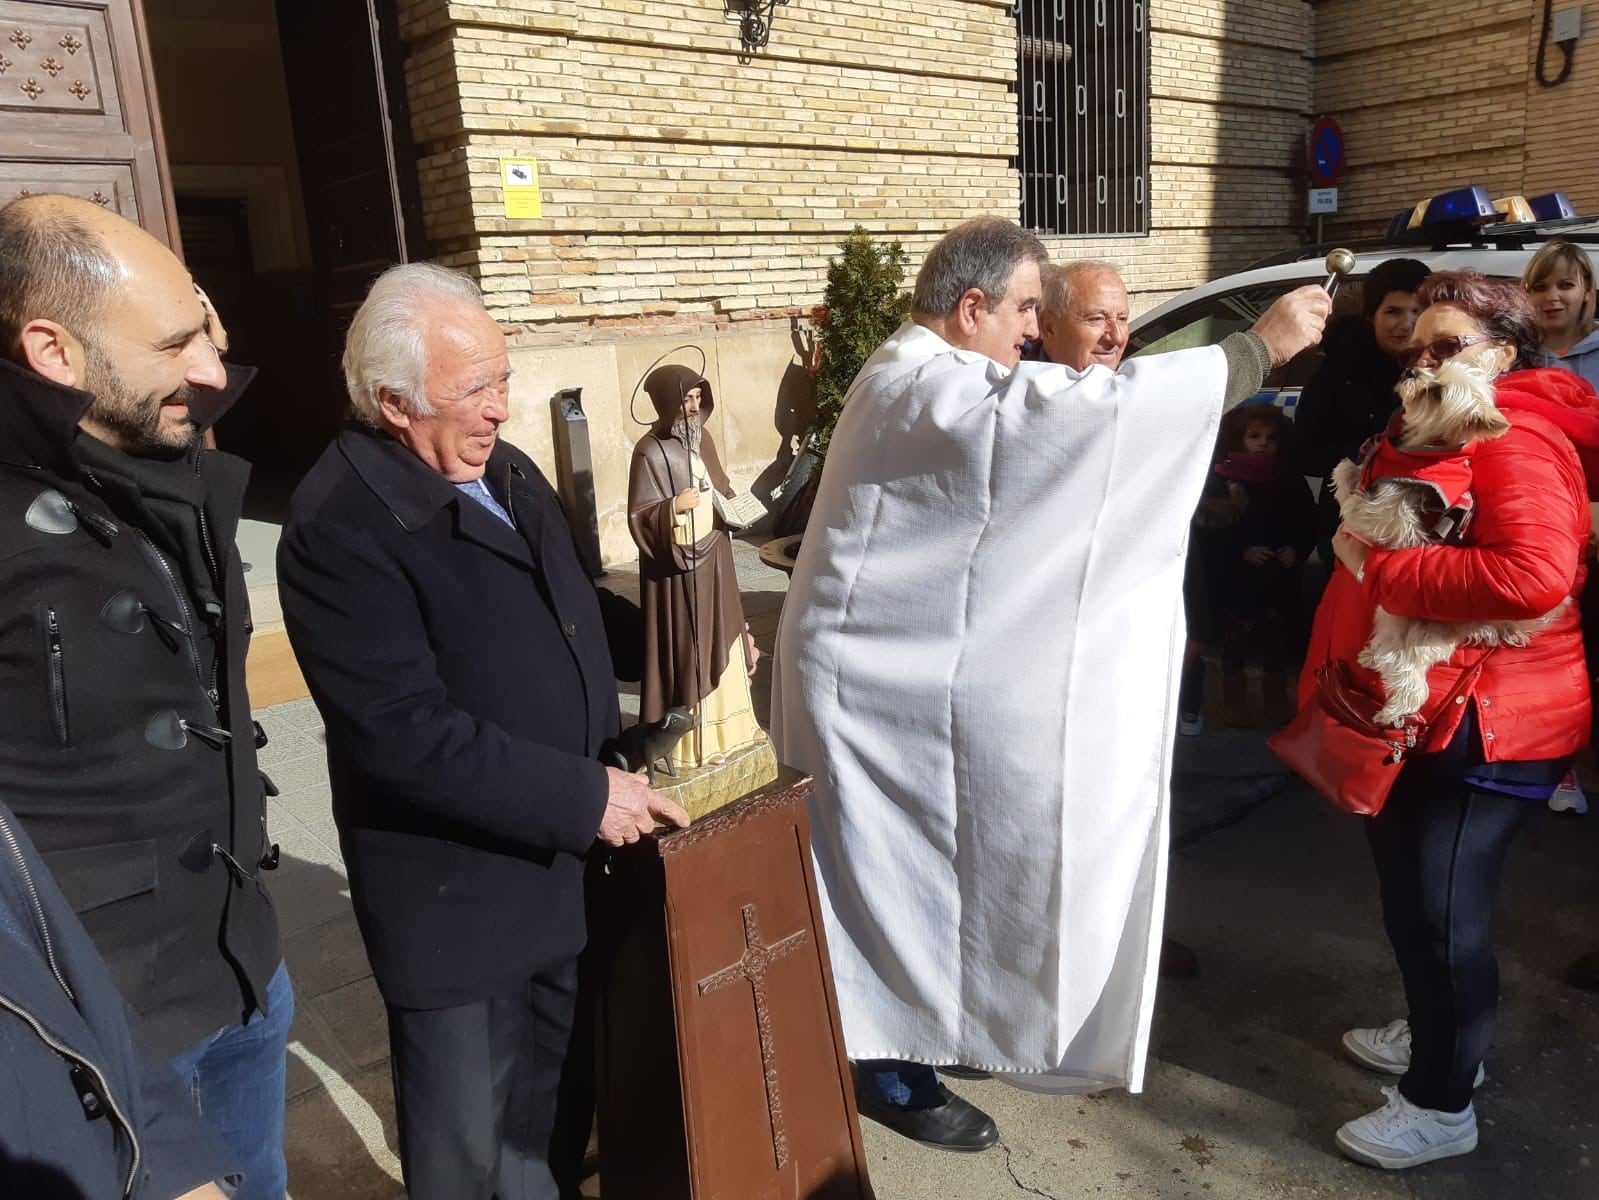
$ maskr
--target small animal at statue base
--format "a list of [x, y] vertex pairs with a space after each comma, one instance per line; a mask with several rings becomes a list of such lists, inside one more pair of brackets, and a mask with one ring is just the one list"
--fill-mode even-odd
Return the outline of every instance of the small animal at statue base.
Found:
[[671, 761], [672, 753], [680, 740], [694, 727], [694, 715], [686, 708], [680, 706], [669, 709], [661, 721], [654, 723], [637, 723], [623, 730], [602, 752], [602, 759], [608, 765], [630, 772], [636, 772], [647, 769], [653, 786], [657, 769], [669, 777], [676, 778], [676, 771]]

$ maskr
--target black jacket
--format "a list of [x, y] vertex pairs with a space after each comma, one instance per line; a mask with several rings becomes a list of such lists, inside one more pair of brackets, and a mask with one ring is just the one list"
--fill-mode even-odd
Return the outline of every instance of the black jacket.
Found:
[[595, 755], [619, 727], [618, 705], [606, 617], [635, 658], [641, 631], [637, 607], [597, 592], [582, 568], [555, 494], [529, 456], [501, 441], [484, 477], [516, 519], [515, 530], [455, 487], [392, 438], [363, 428], [343, 432], [297, 488], [279, 548], [279, 583], [290, 639], [325, 723], [334, 809], [358, 918], [379, 988], [390, 1005], [441, 1008], [487, 997], [549, 965], [574, 957], [585, 942], [581, 857], [592, 844], [607, 801], [607, 779]]
[[1274, 480], [1240, 482], [1227, 478], [1213, 469], [1206, 479], [1195, 520], [1194, 546], [1212, 558], [1220, 569], [1240, 566], [1245, 550], [1262, 545], [1274, 551], [1291, 546], [1302, 563], [1313, 547], [1316, 534], [1316, 512], [1311, 492], [1303, 477], [1293, 470]]
[[1322, 364], [1307, 383], [1294, 407], [1294, 440], [1301, 474], [1325, 478], [1341, 460], [1355, 456], [1365, 440], [1383, 430], [1400, 402], [1394, 390], [1402, 374], [1399, 364], [1379, 348], [1371, 324], [1362, 318], [1350, 316], [1339, 321], [1328, 331]]
[[1329, 538], [1339, 522], [1338, 506], [1326, 478], [1343, 459], [1356, 457], [1364, 441], [1385, 429], [1391, 416], [1400, 403], [1394, 389], [1402, 376], [1400, 365], [1379, 348], [1371, 324], [1362, 317], [1349, 316], [1333, 324], [1325, 341], [1323, 362], [1305, 386], [1294, 408], [1294, 445], [1301, 474], [1323, 479], [1318, 507], [1317, 538]]
[[0, 1196], [45, 1200], [131, 1197], [135, 1200], [167, 1200], [231, 1173], [226, 1151], [201, 1120], [178, 1077], [163, 1061], [142, 1067], [132, 1044], [126, 1005], [85, 932], [15, 817], [0, 803]]
[[[134, 489], [82, 469], [77, 425], [92, 397], [0, 362], [0, 660], [0, 775], [11, 803], [138, 1015], [147, 1052], [166, 1058], [264, 1005], [266, 985], [280, 959], [275, 913], [256, 872], [265, 853], [264, 798], [244, 673], [249, 627], [246, 588], [234, 541], [249, 468], [234, 457], [207, 450], [190, 459], [206, 487], [205, 517], [217, 576], [209, 596], [221, 604], [214, 637], [208, 637], [180, 561], [156, 547], [168, 537]], [[230, 390], [196, 399], [190, 409], [213, 420], [250, 377], [230, 367]]]

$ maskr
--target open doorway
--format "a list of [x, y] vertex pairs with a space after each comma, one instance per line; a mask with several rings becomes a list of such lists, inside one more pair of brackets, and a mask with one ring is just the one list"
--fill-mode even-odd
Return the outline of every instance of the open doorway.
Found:
[[253, 463], [248, 515], [270, 522], [280, 520], [293, 486], [336, 433], [347, 412], [338, 362], [345, 327], [369, 281], [386, 266], [414, 256], [420, 233], [416, 177], [399, 73], [401, 54], [386, 0], [143, 0], [154, 87], [158, 96], [176, 215], [185, 260], [222, 315], [233, 339], [229, 358], [261, 369], [255, 384], [216, 428], [217, 444]]

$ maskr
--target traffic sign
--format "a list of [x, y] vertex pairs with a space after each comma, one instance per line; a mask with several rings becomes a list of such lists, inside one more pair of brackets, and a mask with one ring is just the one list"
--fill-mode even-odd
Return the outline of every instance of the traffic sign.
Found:
[[1338, 210], [1338, 190], [1334, 187], [1327, 188], [1314, 188], [1309, 191], [1308, 196], [1309, 201], [1308, 210], [1311, 215], [1335, 214]]
[[1323, 116], [1314, 123], [1310, 136], [1308, 160], [1311, 178], [1318, 187], [1332, 187], [1338, 183], [1345, 165], [1343, 136], [1339, 124], [1331, 117]]

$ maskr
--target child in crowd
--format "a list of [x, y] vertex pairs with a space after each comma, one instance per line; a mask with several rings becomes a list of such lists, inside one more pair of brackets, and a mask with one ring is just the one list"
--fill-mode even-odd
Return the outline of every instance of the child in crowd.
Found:
[[[1222, 420], [1214, 464], [1195, 516], [1191, 548], [1190, 605], [1205, 614], [1196, 634], [1221, 641], [1224, 723], [1246, 729], [1260, 724], [1249, 703], [1245, 666], [1251, 653], [1258, 654], [1263, 672], [1262, 692], [1267, 721], [1285, 723], [1294, 713], [1294, 687], [1289, 661], [1299, 624], [1301, 567], [1314, 542], [1316, 519], [1314, 500], [1306, 480], [1295, 471], [1285, 449], [1292, 425], [1280, 408], [1257, 404], [1231, 410]], [[1197, 654], [1191, 654], [1180, 699], [1181, 731], [1197, 732], [1203, 665]]]

